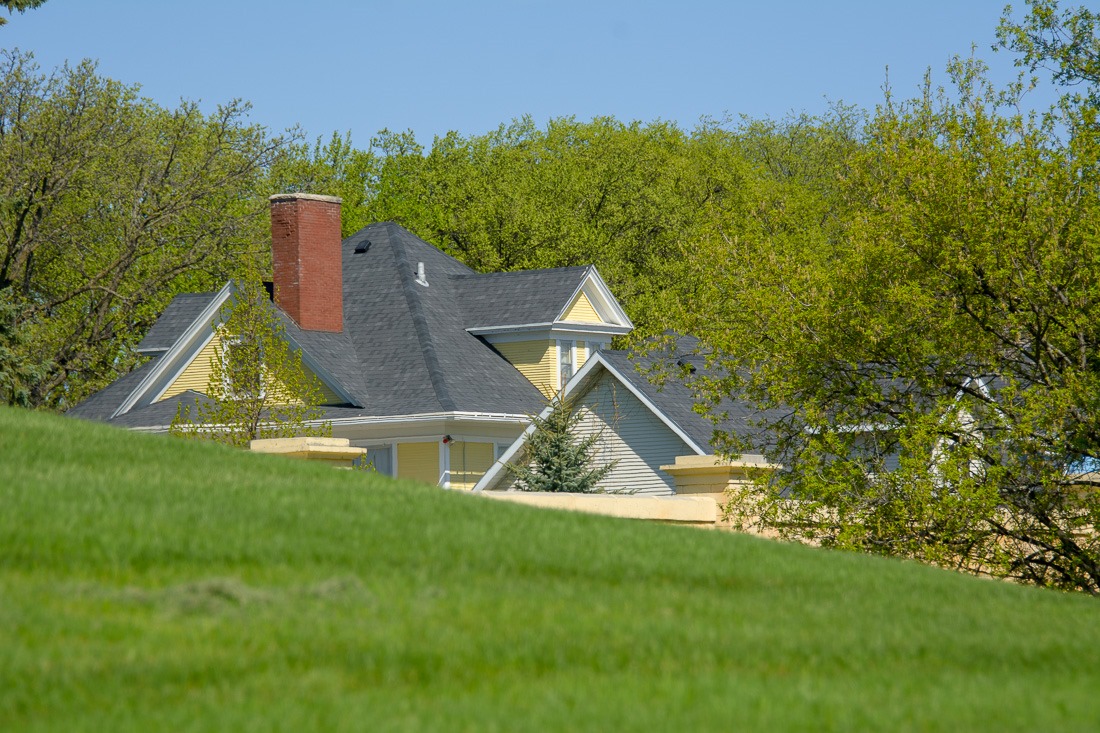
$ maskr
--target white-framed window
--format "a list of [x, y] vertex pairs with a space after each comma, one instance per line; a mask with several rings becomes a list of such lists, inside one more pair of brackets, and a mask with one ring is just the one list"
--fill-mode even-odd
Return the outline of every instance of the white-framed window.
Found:
[[560, 378], [559, 387], [564, 387], [566, 383], [572, 376], [575, 370], [574, 366], [576, 362], [575, 351], [575, 342], [571, 340], [559, 340], [558, 344], [559, 348], [559, 359], [560, 365], [559, 380]]
[[259, 344], [247, 342], [238, 337], [224, 336], [219, 349], [223, 385], [226, 395], [235, 398], [249, 399], [257, 397], [263, 399], [266, 395], [266, 386], [263, 371], [263, 354]]

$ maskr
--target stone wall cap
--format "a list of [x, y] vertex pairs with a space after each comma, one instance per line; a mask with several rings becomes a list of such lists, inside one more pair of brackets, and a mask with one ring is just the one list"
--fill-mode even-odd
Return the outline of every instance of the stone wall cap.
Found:
[[262, 452], [282, 452], [312, 448], [346, 448], [350, 446], [350, 440], [346, 438], [306, 437], [259, 439], [250, 441], [250, 448], [255, 451]]
[[717, 520], [717, 504], [712, 497], [686, 496], [639, 496], [623, 494], [596, 494], [560, 493], [509, 491], [478, 491], [477, 496], [512, 502], [534, 507], [590, 513], [629, 519], [639, 519], [698, 524], [714, 524]]

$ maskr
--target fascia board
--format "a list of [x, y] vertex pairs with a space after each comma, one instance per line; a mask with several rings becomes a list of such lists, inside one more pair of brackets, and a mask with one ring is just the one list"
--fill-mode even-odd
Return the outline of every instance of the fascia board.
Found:
[[[623, 375], [602, 357], [601, 352], [595, 352], [567, 383], [561, 394], [567, 398], [577, 393], [583, 393], [591, 379], [595, 378], [594, 372], [599, 368], [605, 369], [621, 383], [660, 420], [692, 449], [699, 455], [710, 455], [703, 449], [677, 425], [661, 411]], [[500, 472], [522, 448], [535, 428], [534, 421], [528, 427], [475, 485], [471, 491], [483, 491], [495, 481]], [[554, 407], [549, 404], [539, 415], [539, 419], [545, 419]]]
[[[408, 425], [436, 423], [445, 420], [461, 420], [497, 424], [528, 424], [531, 420], [530, 416], [521, 414], [461, 412], [440, 412], [393, 416], [365, 416], [349, 418], [307, 420], [304, 424], [312, 426], [321, 426], [327, 424], [333, 426], [379, 425]], [[169, 425], [161, 426], [136, 426], [127, 429], [136, 432], [163, 432], [169, 430]]]
[[232, 281], [228, 281], [208, 305], [160, 359], [159, 363], [139, 384], [108, 419], [114, 418], [129, 411], [164, 375], [175, 361], [184, 354], [203, 329], [211, 329], [213, 320], [227, 300], [235, 291]]
[[320, 421], [336, 426], [403, 424], [404, 425], [420, 422], [427, 422], [443, 420], [466, 420], [476, 422], [480, 422], [504, 424], [527, 424], [531, 417], [521, 414], [462, 412], [453, 412], [426, 413], [390, 416], [362, 416], [342, 418], [334, 418]]
[[632, 330], [632, 326], [626, 326], [610, 324], [597, 324], [578, 322], [556, 321], [552, 322], [469, 328], [465, 329], [471, 335], [490, 338], [494, 336], [500, 336], [514, 334], [533, 335], [558, 333], [613, 335], [622, 335], [628, 333]]
[[[522, 448], [536, 428], [533, 419], [524, 431], [512, 444], [499, 459], [497, 459], [487, 472], [474, 486], [470, 491], [477, 492], [485, 490], [487, 486], [491, 485], [502, 470], [505, 470], [505, 464], [510, 463], [514, 457]], [[545, 419], [550, 413], [552, 406], [548, 406], [539, 414], [538, 419]]]
[[[593, 304], [599, 312], [601, 307], [610, 314], [610, 318], [618, 327], [626, 329], [623, 333], [633, 330], [634, 325], [614, 296], [594, 265], [590, 265], [584, 277], [567, 300], [565, 305], [555, 319], [555, 323], [562, 322], [566, 312], [581, 293], [587, 291], [587, 286], [591, 286], [596, 297]], [[601, 318], [607, 314], [601, 313]]]
[[[505, 469], [505, 464], [510, 463], [522, 448], [535, 428], [535, 422], [531, 420], [531, 424], [523, 432], [475, 485], [471, 491], [483, 491], [495, 481], [500, 472]], [[594, 371], [600, 366], [606, 368], [607, 364], [601, 356], [599, 352], [595, 352], [575, 374], [568, 381], [562, 393], [566, 397], [577, 392], [581, 385], [585, 385]], [[539, 413], [538, 420], [546, 419], [552, 410], [554, 405], [548, 405]]]
[[664, 413], [629, 380], [618, 370], [600, 356], [598, 351], [593, 358], [599, 359], [601, 364], [614, 376], [663, 423], [699, 455], [709, 455], [708, 451], [701, 447]]

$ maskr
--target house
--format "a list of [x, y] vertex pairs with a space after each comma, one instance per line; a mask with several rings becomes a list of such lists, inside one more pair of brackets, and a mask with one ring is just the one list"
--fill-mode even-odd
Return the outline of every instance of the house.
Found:
[[[745, 436], [754, 430], [754, 418], [761, 416], [745, 403], [728, 400], [719, 407], [725, 415], [718, 425], [695, 411], [690, 382], [674, 376], [657, 385], [645, 376], [656, 366], [656, 358], [607, 350], [594, 353], [563, 389], [564, 399], [582, 415], [577, 428], [581, 436], [599, 434], [594, 457], [596, 465], [616, 464], [598, 486], [605, 491], [654, 496], [681, 494], [710, 496], [721, 504], [727, 487], [749, 481], [759, 472], [776, 469], [760, 454], [744, 454], [734, 461], [716, 455], [710, 444], [715, 427]], [[508, 490], [515, 481], [506, 464], [526, 460], [525, 444], [534, 427], [529, 427], [475, 485], [475, 491]], [[676, 346], [678, 363], [693, 372], [703, 359], [693, 354], [698, 341], [689, 337], [679, 337]]]
[[[372, 224], [341, 241], [339, 198], [304, 194], [271, 196], [273, 299], [293, 347], [301, 349], [304, 365], [319, 379], [325, 396], [324, 419], [332, 424], [333, 435], [368, 449], [368, 458], [384, 473], [457, 488], [472, 488], [526, 429], [531, 419], [589, 358], [607, 348], [612, 337], [630, 332], [632, 323], [593, 265], [480, 275], [394, 223]], [[235, 287], [229, 282], [219, 292], [177, 295], [137, 347], [149, 360], [70, 410], [68, 414], [142, 431], [166, 432], [181, 404], [192, 405], [203, 398], [218, 340], [216, 328]]]

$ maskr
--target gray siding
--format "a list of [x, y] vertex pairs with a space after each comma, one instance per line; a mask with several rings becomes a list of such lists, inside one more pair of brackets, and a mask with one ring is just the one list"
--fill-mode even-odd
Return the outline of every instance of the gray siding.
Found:
[[595, 455], [600, 466], [617, 459], [618, 463], [613, 471], [599, 485], [608, 491], [627, 491], [637, 495], [670, 495], [675, 493], [673, 478], [660, 470], [660, 466], [673, 464], [677, 455], [694, 455], [694, 451], [643, 404], [626, 388], [604, 371], [594, 386], [577, 402], [576, 409], [583, 415], [578, 431], [585, 436], [601, 432]]

